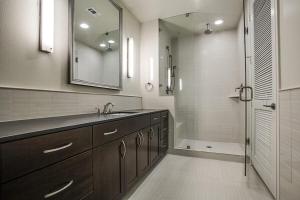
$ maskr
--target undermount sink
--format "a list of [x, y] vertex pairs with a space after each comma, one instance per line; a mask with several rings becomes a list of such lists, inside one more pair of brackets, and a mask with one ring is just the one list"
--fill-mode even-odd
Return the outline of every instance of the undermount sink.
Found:
[[120, 116], [122, 116], [134, 114], [139, 113], [137, 112], [131, 112], [127, 111], [129, 112], [124, 111], [124, 112], [121, 111], [119, 112], [108, 113], [107, 115]]

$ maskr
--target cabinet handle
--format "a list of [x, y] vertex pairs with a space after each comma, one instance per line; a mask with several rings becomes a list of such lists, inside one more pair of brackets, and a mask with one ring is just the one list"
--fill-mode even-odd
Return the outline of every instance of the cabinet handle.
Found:
[[154, 131], [152, 127], [150, 130], [151, 134], [150, 135], [151, 140], [154, 136]]
[[72, 142], [68, 144], [61, 147], [56, 148], [52, 149], [46, 150], [43, 151], [44, 154], [52, 153], [58, 151], [71, 147], [73, 144]]
[[124, 159], [125, 158], [127, 149], [126, 150], [126, 145], [123, 139], [121, 142], [123, 146], [124, 150], [124, 153], [122, 155], [122, 159]]
[[105, 136], [117, 133], [118, 131], [118, 129], [116, 129], [113, 131], [104, 133], [104, 137]]
[[142, 145], [142, 141], [141, 132], [139, 132], [138, 135], [138, 147], [141, 147]]
[[44, 195], [44, 199], [46, 199], [56, 195], [60, 193], [70, 187], [74, 182], [72, 179], [70, 182], [61, 188], [55, 191], [48, 194]]
[[161, 118], [153, 118], [153, 120], [159, 120]]
[[142, 144], [144, 144], [144, 137], [143, 132], [141, 132]]

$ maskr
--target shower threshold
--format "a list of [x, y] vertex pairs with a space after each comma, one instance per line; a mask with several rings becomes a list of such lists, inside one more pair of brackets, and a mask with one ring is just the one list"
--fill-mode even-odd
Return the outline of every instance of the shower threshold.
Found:
[[175, 147], [178, 149], [182, 149], [194, 151], [208, 152], [212, 153], [216, 153], [234, 155], [243, 156], [244, 154], [244, 145], [239, 143], [233, 143], [219, 142], [215, 142], [200, 140], [184, 139]]

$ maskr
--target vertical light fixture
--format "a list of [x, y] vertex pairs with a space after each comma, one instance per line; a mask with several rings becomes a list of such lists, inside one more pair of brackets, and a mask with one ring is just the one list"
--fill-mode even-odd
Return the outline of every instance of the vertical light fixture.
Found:
[[180, 78], [179, 81], [179, 90], [182, 91], [183, 87], [182, 82], [182, 78]]
[[134, 74], [134, 41], [132, 37], [128, 38], [127, 39], [127, 76], [128, 78], [132, 78]]
[[154, 59], [151, 57], [149, 61], [150, 63], [149, 62], [150, 66], [150, 81], [148, 82], [153, 82], [154, 78]]
[[149, 78], [148, 82], [145, 85], [146, 90], [149, 91], [153, 90], [154, 73], [154, 61], [153, 57], [150, 57], [149, 62]]
[[167, 73], [167, 77], [168, 75], [167, 80], [167, 86], [170, 91], [171, 87], [171, 69], [169, 66]]
[[40, 0], [40, 50], [46, 52], [51, 53], [53, 52], [54, 36], [54, 0]]

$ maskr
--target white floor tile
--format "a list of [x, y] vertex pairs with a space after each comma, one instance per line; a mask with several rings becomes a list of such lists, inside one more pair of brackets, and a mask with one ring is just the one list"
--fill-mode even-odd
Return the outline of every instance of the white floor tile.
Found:
[[123, 198], [127, 200], [272, 200], [273, 198], [267, 190], [262, 182], [252, 168], [249, 172], [248, 177], [245, 177], [243, 171], [243, 164], [241, 163], [222, 161], [206, 159], [173, 155], [167, 155], [164, 159], [151, 173], [130, 197]]

